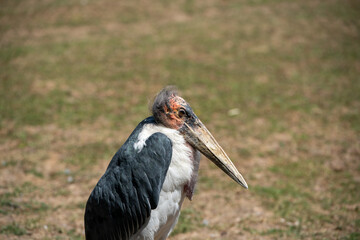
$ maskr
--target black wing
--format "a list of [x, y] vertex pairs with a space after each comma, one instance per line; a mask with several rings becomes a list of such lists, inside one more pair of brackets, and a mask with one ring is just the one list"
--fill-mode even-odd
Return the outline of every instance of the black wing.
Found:
[[148, 222], [151, 210], [156, 208], [159, 200], [159, 195], [171, 160], [172, 152], [172, 145], [171, 140], [161, 133], [155, 133], [147, 139], [146, 144], [140, 152], [136, 152], [133, 147], [133, 141], [127, 141], [114, 157], [105, 173], [101, 178], [88, 199], [85, 212], [85, 232], [87, 240], [96, 239], [128, 239], [140, 229]]

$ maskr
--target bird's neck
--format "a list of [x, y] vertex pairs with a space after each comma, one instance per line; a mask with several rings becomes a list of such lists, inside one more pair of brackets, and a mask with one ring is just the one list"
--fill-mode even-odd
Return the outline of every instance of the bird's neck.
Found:
[[192, 155], [191, 159], [193, 164], [193, 169], [191, 177], [189, 181], [189, 182], [184, 185], [184, 192], [186, 196], [189, 200], [192, 200], [193, 194], [194, 194], [198, 176], [198, 173], [200, 161], [200, 152], [188, 144], [189, 147], [192, 151]]

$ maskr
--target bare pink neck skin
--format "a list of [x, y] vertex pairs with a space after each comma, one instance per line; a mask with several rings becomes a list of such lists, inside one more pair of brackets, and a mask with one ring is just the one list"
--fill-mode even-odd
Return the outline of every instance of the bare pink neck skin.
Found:
[[192, 159], [191, 157], [193, 164], [193, 170], [191, 178], [189, 182], [184, 186], [184, 190], [186, 197], [191, 201], [194, 193], [198, 175], [198, 172], [200, 160], [200, 152], [188, 144], [188, 145], [191, 149], [193, 154]]

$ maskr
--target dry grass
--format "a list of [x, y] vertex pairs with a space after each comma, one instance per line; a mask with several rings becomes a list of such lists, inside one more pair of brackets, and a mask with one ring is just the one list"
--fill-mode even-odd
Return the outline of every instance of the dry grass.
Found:
[[[228, 1], [137, 1], [83, 0], [79, 1], [39, 0], [17, 1], [2, 0], [0, 11], [0, 239], [80, 239], [84, 237], [83, 226], [84, 205], [90, 192], [105, 169], [112, 156], [139, 122], [148, 115], [148, 104], [154, 94], [165, 85], [174, 84], [178, 86], [197, 114], [213, 133], [244, 175], [250, 187], [248, 191], [243, 190], [205, 158], [201, 161], [199, 186], [192, 202], [185, 202], [180, 222], [170, 239], [358, 239], [360, 224], [360, 44], [360, 5], [356, 0], [302, 1], [268, 0]], [[237, 115], [229, 116], [228, 110], [238, 108]]]

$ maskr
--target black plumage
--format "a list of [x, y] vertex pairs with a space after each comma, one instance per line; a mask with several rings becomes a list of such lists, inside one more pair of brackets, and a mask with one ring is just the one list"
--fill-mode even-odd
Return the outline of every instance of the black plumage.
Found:
[[154, 117], [149, 117], [141, 122], [136, 128], [124, 144], [113, 157], [106, 171], [97, 184], [91, 194], [87, 202], [85, 212], [85, 232], [87, 240], [98, 239], [128, 239], [142, 228], [149, 220], [151, 210], [156, 208], [158, 204], [160, 192], [165, 179], [166, 174], [170, 164], [172, 155], [172, 144], [170, 139], [162, 133], [155, 133], [148, 138], [143, 149], [139, 152], [134, 148], [134, 144], [137, 140], [140, 132], [146, 124], [155, 123]]

